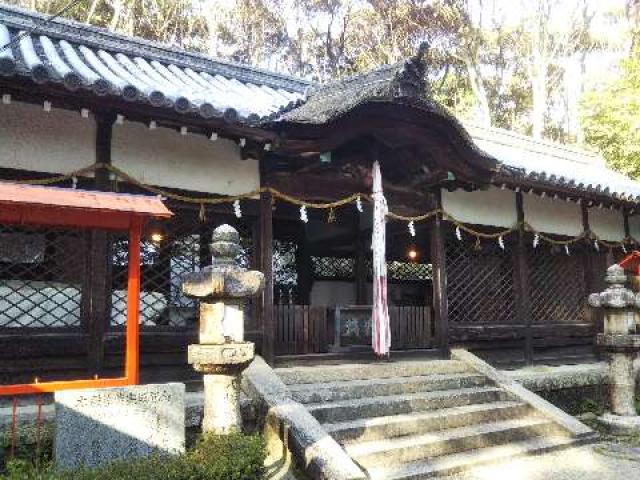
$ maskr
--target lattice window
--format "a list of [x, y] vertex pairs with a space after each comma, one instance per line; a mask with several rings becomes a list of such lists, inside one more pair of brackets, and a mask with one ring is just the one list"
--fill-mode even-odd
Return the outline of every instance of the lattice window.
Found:
[[29, 328], [58, 328], [79, 327], [81, 323], [83, 284], [85, 280], [85, 256], [88, 237], [86, 232], [51, 228], [36, 228], [0, 226], [0, 329]]
[[568, 256], [562, 248], [550, 246], [542, 244], [528, 252], [530, 293], [532, 320], [537, 323], [574, 323], [584, 321], [585, 317], [587, 292], [585, 282], [584, 258], [581, 250], [573, 248], [572, 254]]
[[430, 281], [432, 278], [432, 264], [406, 262], [398, 261], [388, 261], [387, 264], [389, 281]]
[[[140, 310], [141, 324], [146, 327], [168, 327], [182, 329], [194, 328], [197, 324], [198, 302], [183, 295], [181, 290], [182, 280], [185, 274], [196, 271], [212, 263], [209, 246], [213, 229], [226, 220], [214, 215], [206, 215], [206, 222], [201, 222], [193, 211], [174, 208], [175, 217], [166, 222], [151, 224], [145, 231], [141, 247], [141, 281]], [[126, 321], [126, 286], [128, 255], [128, 241], [124, 235], [114, 239], [112, 256], [113, 266], [113, 282], [114, 290], [112, 295], [111, 326], [122, 327]], [[242, 266], [251, 267], [253, 251], [250, 226], [244, 222], [234, 221], [233, 225], [240, 233], [244, 252], [237, 260]]]
[[446, 254], [447, 286], [450, 322], [462, 324], [505, 324], [514, 322], [516, 318], [514, 304], [513, 279], [513, 266], [509, 251], [504, 251], [494, 242], [485, 241], [480, 244], [480, 250], [475, 247], [475, 239], [465, 238], [460, 242], [450, 232], [446, 240]]
[[313, 275], [315, 279], [322, 280], [353, 280], [355, 273], [355, 261], [353, 258], [345, 257], [326, 257], [312, 256], [311, 259]]

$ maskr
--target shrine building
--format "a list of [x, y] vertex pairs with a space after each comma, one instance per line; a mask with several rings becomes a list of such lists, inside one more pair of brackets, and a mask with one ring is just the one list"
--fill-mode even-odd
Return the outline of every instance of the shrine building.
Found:
[[[424, 48], [403, 62], [339, 81], [321, 85], [60, 19], [43, 24], [44, 16], [0, 5], [0, 45], [11, 44], [0, 55], [0, 180], [18, 183], [161, 196], [174, 216], [147, 222], [141, 244], [140, 338], [142, 382], [188, 378], [195, 375], [186, 361], [187, 346], [197, 339], [197, 302], [181, 293], [181, 277], [211, 263], [209, 245], [214, 227], [227, 222], [240, 231], [245, 253], [242, 263], [266, 274], [265, 294], [246, 306], [245, 333], [267, 360], [364, 358], [371, 355], [371, 164], [379, 160], [388, 207], [386, 236], [392, 355], [441, 355], [454, 345], [517, 363], [589, 359], [595, 354], [594, 336], [601, 328], [599, 314], [587, 308], [587, 294], [601, 291], [606, 266], [623, 257], [640, 239], [640, 184], [608, 168], [601, 156], [589, 151], [460, 121], [434, 100], [425, 77], [429, 66]], [[0, 226], [0, 370], [4, 383], [105, 374], [121, 368], [124, 353], [128, 236], [109, 232], [84, 232], [10, 224]]]

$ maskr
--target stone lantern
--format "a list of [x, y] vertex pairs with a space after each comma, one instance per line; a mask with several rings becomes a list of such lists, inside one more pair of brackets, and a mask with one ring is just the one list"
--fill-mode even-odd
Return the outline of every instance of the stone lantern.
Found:
[[640, 348], [640, 335], [636, 331], [636, 310], [640, 304], [640, 294], [637, 295], [625, 287], [626, 277], [624, 270], [620, 265], [616, 264], [608, 268], [605, 280], [609, 287], [603, 292], [590, 295], [588, 301], [590, 306], [603, 308], [605, 316], [604, 325], [604, 332], [597, 335], [597, 344], [607, 352], [611, 380], [610, 391], [611, 412], [600, 417], [600, 421], [609, 427], [614, 432], [625, 433], [640, 428], [640, 418], [637, 414], [635, 407], [635, 378], [633, 368], [633, 360]]
[[258, 271], [249, 271], [238, 264], [237, 258], [242, 252], [239, 234], [233, 227], [224, 224], [214, 230], [211, 248], [213, 258], [212, 265], [184, 277], [182, 288], [184, 295], [200, 300], [199, 325], [199, 343], [188, 346], [188, 360], [196, 371], [203, 373], [204, 381], [204, 404], [203, 431], [218, 434], [226, 434], [239, 431], [242, 425], [239, 403], [241, 373], [254, 359], [254, 343], [244, 341], [244, 323], [243, 306], [247, 298], [260, 294], [264, 287], [264, 274]]

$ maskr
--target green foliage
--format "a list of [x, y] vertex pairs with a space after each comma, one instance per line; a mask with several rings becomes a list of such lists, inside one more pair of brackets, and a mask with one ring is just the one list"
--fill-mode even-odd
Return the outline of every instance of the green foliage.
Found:
[[262, 437], [256, 435], [250, 436], [237, 434], [226, 436], [205, 436], [198, 441], [194, 449], [182, 456], [169, 458], [158, 456], [136, 460], [115, 462], [97, 469], [85, 469], [63, 472], [55, 472], [51, 465], [41, 468], [36, 468], [33, 463], [25, 460], [15, 460], [8, 462], [6, 475], [0, 478], [4, 480], [152, 480], [160, 479], [167, 480], [257, 480], [262, 478], [264, 474], [265, 446]]
[[635, 178], [640, 178], [640, 48], [636, 48], [631, 58], [623, 63], [621, 76], [601, 90], [589, 93], [585, 98], [583, 106], [583, 121], [586, 141], [600, 150], [611, 167]]

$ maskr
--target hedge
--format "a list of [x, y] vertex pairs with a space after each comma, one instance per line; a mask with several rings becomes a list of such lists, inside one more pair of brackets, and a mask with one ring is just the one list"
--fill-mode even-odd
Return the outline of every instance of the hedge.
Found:
[[265, 446], [262, 438], [256, 435], [250, 436], [237, 434], [226, 436], [207, 436], [200, 439], [194, 449], [179, 457], [169, 457], [153, 456], [149, 458], [115, 462], [99, 468], [57, 472], [51, 467], [36, 469], [31, 462], [15, 460], [8, 463], [6, 474], [0, 478], [4, 480], [152, 480], [160, 479], [165, 480], [260, 480], [264, 474]]

